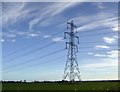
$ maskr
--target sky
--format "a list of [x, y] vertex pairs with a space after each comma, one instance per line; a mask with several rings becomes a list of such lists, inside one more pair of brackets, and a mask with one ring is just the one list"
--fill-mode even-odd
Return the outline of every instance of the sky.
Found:
[[69, 40], [64, 38], [64, 32], [68, 32], [71, 30], [67, 29], [67, 21], [73, 20], [77, 28], [78, 33], [76, 33], [80, 40], [80, 44], [78, 44], [79, 51], [77, 54], [77, 59], [79, 66], [81, 78], [83, 80], [107, 80], [118, 79], [118, 21], [118, 2], [2, 2], [2, 31], [0, 34], [2, 37], [1, 41], [2, 45], [2, 69], [3, 67], [2, 76], [2, 80], [25, 80], [29, 81], [38, 80], [42, 81], [45, 80], [62, 80], [64, 70], [67, 57], [67, 49], [65, 49], [65, 43]]

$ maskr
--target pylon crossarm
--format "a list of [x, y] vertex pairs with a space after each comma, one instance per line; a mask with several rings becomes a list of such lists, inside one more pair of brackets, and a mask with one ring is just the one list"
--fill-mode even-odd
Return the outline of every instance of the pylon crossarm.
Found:
[[66, 34], [70, 35], [70, 33], [68, 32], [64, 32], [64, 39], [66, 39]]
[[78, 36], [74, 36], [76, 39], [77, 37], [78, 43], [79, 45], [79, 37]]

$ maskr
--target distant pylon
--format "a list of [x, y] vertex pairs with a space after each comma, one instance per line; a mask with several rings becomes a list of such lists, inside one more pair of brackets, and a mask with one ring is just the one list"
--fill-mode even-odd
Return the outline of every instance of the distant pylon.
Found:
[[66, 42], [66, 49], [68, 49], [67, 60], [65, 67], [63, 78], [63, 80], [69, 80], [70, 82], [74, 82], [76, 78], [80, 81], [81, 81], [79, 68], [77, 60], [77, 56], [76, 53], [78, 52], [78, 48], [75, 42], [75, 38], [77, 38], [78, 41], [77, 42], [79, 45], [79, 38], [74, 34], [78, 32], [76, 31], [75, 33], [74, 29], [75, 29], [78, 27], [74, 25], [73, 20], [70, 21], [72, 22], [67, 22], [67, 29], [70, 29], [70, 32], [65, 32], [64, 35], [64, 39], [66, 39], [66, 33], [69, 37], [69, 42]]

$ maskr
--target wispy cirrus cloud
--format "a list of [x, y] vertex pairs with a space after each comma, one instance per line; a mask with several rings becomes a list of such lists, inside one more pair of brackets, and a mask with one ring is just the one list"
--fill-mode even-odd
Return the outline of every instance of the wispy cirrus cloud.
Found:
[[[74, 6], [78, 4], [77, 2], [67, 2], [57, 3], [57, 2], [50, 5], [48, 5], [48, 6], [43, 8], [41, 11], [44, 11], [42, 13], [40, 12], [41, 13], [37, 15], [39, 15], [39, 17], [37, 16], [32, 20], [31, 20], [29, 24], [29, 28], [32, 29], [35, 25], [39, 24], [39, 23], [43, 25], [44, 23], [45, 27], [47, 23], [51, 24], [54, 18], [54, 16], [58, 15], [59, 14], [69, 8]], [[45, 21], [42, 21], [43, 20]]]
[[[112, 30], [112, 26], [113, 28], [117, 23], [117, 12], [115, 11], [109, 11], [105, 10], [107, 11], [101, 11], [95, 14], [91, 15], [84, 15], [80, 14], [79, 16], [71, 18], [71, 19], [67, 20], [70, 21], [72, 18], [74, 20], [75, 24], [77, 24], [78, 30], [79, 31], [87, 31], [93, 29], [98, 28], [102, 26], [103, 27], [110, 27]], [[61, 27], [67, 23], [63, 23], [59, 25], [57, 26], [60, 27]], [[111, 13], [112, 12], [114, 13]]]
[[[32, 3], [23, 2], [21, 3], [13, 2], [15, 3], [3, 3], [3, 6], [7, 8], [3, 8], [3, 17], [2, 15], [3, 21], [3, 29], [4, 27], [7, 31], [8, 32], [3, 32], [3, 38], [15, 38], [16, 36], [20, 36], [28, 38], [32, 37], [36, 37], [40, 36], [40, 32], [39, 31], [35, 31], [33, 27], [37, 25], [43, 26], [44, 25], [46, 26], [50, 24], [51, 25], [55, 17], [53, 16], [55, 16], [65, 11], [65, 10], [78, 4], [77, 2], [68, 2], [64, 3], [66, 2], [56, 3], [58, 2], [50, 3], [46, 3], [41, 9], [40, 7], [42, 6], [31, 7], [31, 5]], [[17, 21], [18, 22], [24, 21], [25, 19], [27, 23], [28, 22], [28, 27], [29, 25], [28, 29], [23, 30], [19, 29], [16, 29], [11, 26], [12, 25], [16, 25]], [[14, 31], [9, 31], [9, 30], [13, 30]], [[29, 21], [26, 20], [29, 19]], [[27, 25], [25, 26], [26, 28], [27, 26]], [[38, 3], [41, 4], [43, 3]], [[53, 24], [54, 23], [56, 22], [53, 22]], [[20, 31], [15, 31], [18, 30]], [[46, 37], [48, 36], [43, 36]], [[45, 35], [47, 35], [46, 33]], [[10, 27], [7, 27], [8, 26]]]
[[89, 30], [102, 27], [110, 27], [112, 30], [113, 25], [116, 24], [117, 24], [117, 22], [118, 18], [116, 17], [113, 17], [109, 18], [101, 20], [94, 21], [85, 25], [78, 28], [78, 32], [79, 31]]
[[26, 9], [24, 9], [24, 8], [26, 4], [25, 2], [17, 3], [13, 2], [15, 3], [8, 3], [10, 4], [6, 3], [3, 3], [3, 6], [7, 6], [7, 8], [3, 8], [2, 15], [3, 13], [2, 18], [3, 20], [2, 21], [3, 25], [2, 23], [3, 27], [5, 24], [5, 26], [10, 23], [11, 24], [13, 24], [17, 22], [18, 21], [20, 21], [20, 19], [25, 18], [27, 15], [29, 11]]
[[[112, 11], [104, 10], [106, 11], [101, 11], [94, 15], [91, 15], [87, 16], [89, 15], [84, 15], [83, 17], [82, 13], [80, 16], [72, 18], [74, 20], [78, 27], [78, 31], [85, 31], [97, 28], [99, 28], [104, 27], [102, 28], [107, 27], [108, 27], [112, 29], [118, 24], [118, 19], [117, 12], [116, 11]], [[60, 24], [60, 26], [64, 25], [65, 24]], [[114, 13], [111, 13], [112, 12]]]
[[94, 6], [97, 6], [98, 9], [105, 9], [106, 8], [104, 4], [105, 3], [99, 2], [93, 3]]

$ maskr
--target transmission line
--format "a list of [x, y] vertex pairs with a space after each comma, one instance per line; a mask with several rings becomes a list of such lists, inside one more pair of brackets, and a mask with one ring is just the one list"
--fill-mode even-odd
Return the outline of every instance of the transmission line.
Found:
[[[18, 50], [13, 53], [9, 54], [11, 55], [5, 56], [8, 57], [15, 54], [23, 51], [29, 48], [30, 47], [34, 46], [35, 45], [39, 44], [39, 42], [42, 42], [48, 39], [49, 38], [44, 38], [46, 39], [43, 39], [32, 44], [27, 46], [28, 47], [23, 48]], [[89, 37], [87, 36], [93, 36], [91, 37], [95, 36], [107, 34], [116, 33], [114, 32], [107, 32], [105, 33], [99, 34], [95, 34], [83, 35], [79, 36], [82, 37], [87, 37], [85, 36]], [[55, 36], [56, 34], [62, 32], [60, 31], [56, 33], [52, 36]], [[84, 43], [82, 44], [86, 44], [88, 43]], [[93, 43], [95, 43], [94, 41]], [[65, 28], [65, 30], [66, 30], [66, 29]], [[62, 31], [63, 31], [63, 30], [62, 29]], [[3, 57], [4, 57], [4, 56], [3, 55]]]
[[[15, 51], [5, 56], [2, 57], [8, 57], [16, 54], [17, 53], [23, 52], [24, 50], [29, 49], [29, 48], [41, 43], [42, 42], [47, 40], [48, 39], [50, 38], [44, 38], [44, 39], [37, 41], [29, 45]], [[56, 33], [55, 33], [52, 35], [53, 37], [57, 35], [63, 31], [66, 30], [66, 29], [59, 31]]]
[[[79, 52], [78, 53], [81, 53], [81, 54], [85, 52], [103, 52], [104, 51], [105, 52], [105, 51], [118, 50], [118, 49], [106, 49], [106, 50], [82, 50], [82, 49], [81, 50], [79, 49]], [[83, 52], [81, 53], [81, 52]], [[82, 51], [81, 51], [82, 50]]]
[[[42, 56], [38, 57], [25, 61], [18, 63], [18, 65], [21, 65], [19, 66], [24, 65], [28, 63], [33, 62], [40, 59], [53, 55], [61, 52], [65, 50], [66, 49], [62, 49], [55, 51]], [[11, 67], [10, 65], [8, 68]], [[18, 67], [18, 66], [17, 65], [17, 67]]]
[[[29, 65], [30, 68], [36, 66], [38, 66], [45, 63], [54, 62], [52, 61], [57, 60], [55, 62], [59, 60], [59, 59], [63, 59], [64, 55], [51, 59], [41, 62], [35, 64]], [[19, 68], [17, 67], [17, 70], [21, 69], [25, 69], [27, 67], [22, 68], [24, 67], [21, 68], [20, 66]], [[16, 71], [16, 68], [14, 67], [9, 67], [10, 68], [13, 70], [15, 68]], [[8, 72], [10, 72], [9, 69]], [[5, 73], [7, 73], [6, 71]], [[7, 69], [8, 69], [8, 68], [7, 67]]]
[[80, 37], [84, 37], [93, 36], [103, 35], [116, 33], [118, 32], [105, 32], [103, 33], [91, 34], [89, 34], [85, 35], [87, 34], [83, 35], [79, 35]]
[[[81, 49], [86, 48], [91, 48], [95, 46], [81, 46], [83, 47], [79, 46], [78, 48], [83, 48]], [[103, 46], [107, 46], [114, 47], [118, 45], [105, 45]]]
[[77, 32], [83, 33], [87, 33], [97, 31], [95, 32], [104, 31], [112, 28], [105, 28], [103, 29], [97, 29], [86, 31], [79, 31]]
[[[46, 63], [50, 61], [51, 62], [54, 60], [58, 61], [56, 60], [61, 59], [63, 59], [61, 58], [65, 56], [64, 55], [62, 56], [48, 60], [46, 61], [40, 62], [30, 66], [30, 67], [35, 66], [37, 66], [41, 64]], [[90, 52], [102, 52], [106, 50], [101, 50], [97, 51], [95, 50], [91, 50]], [[14, 70], [26, 69], [25, 68], [27, 67], [22, 68], [17, 66], [17, 69]], [[79, 52], [83, 52], [78, 54], [82, 54], [88, 52], [89, 52], [89, 51], [81, 51]], [[12, 71], [11, 69], [12, 72], [15, 67], [7, 67], [12, 69]], [[4, 73], [10, 72], [10, 71], [10, 70], [9, 70]], [[115, 48], [114, 50], [116, 50]], [[79, 61], [79, 60], [78, 59], [78, 61]]]
[[50, 46], [56, 43], [57, 42], [54, 42], [50, 43], [41, 47], [37, 48], [25, 53], [11, 59], [8, 60], [13, 61], [17, 59], [28, 55], [33, 54], [33, 53], [45, 48]]

